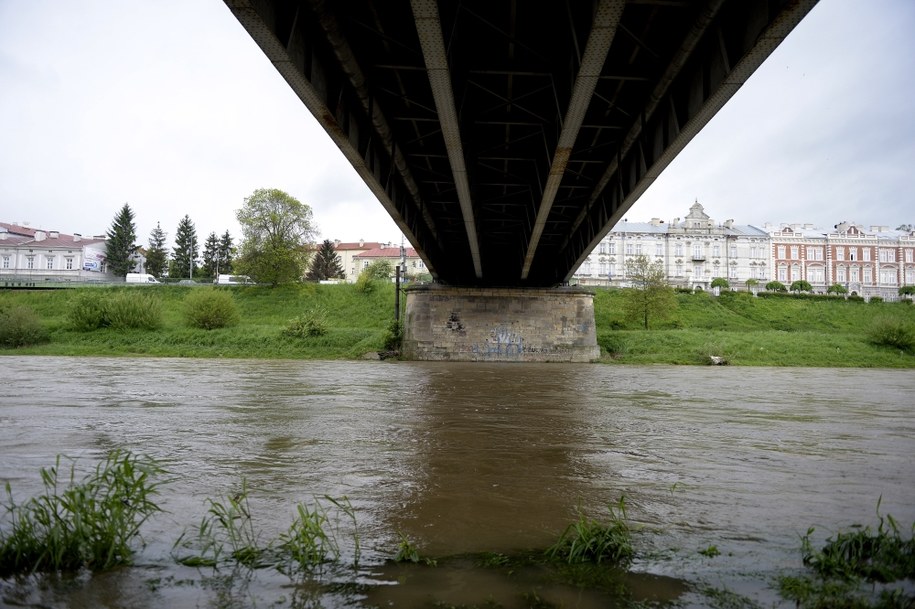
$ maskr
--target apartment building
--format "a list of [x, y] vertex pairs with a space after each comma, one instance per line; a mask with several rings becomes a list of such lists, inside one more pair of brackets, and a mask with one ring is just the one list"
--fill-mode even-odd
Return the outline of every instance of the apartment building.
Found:
[[765, 230], [749, 225], [737, 225], [732, 219], [719, 224], [710, 217], [697, 200], [683, 219], [677, 218], [670, 222], [655, 218], [648, 222], [619, 222], [573, 274], [573, 282], [583, 285], [626, 287], [628, 283], [626, 276], [626, 260], [642, 254], [653, 261], [662, 261], [670, 285], [694, 289], [709, 289], [712, 280], [719, 277], [725, 278], [732, 284], [739, 284], [753, 278], [765, 284], [770, 275], [770, 236]]

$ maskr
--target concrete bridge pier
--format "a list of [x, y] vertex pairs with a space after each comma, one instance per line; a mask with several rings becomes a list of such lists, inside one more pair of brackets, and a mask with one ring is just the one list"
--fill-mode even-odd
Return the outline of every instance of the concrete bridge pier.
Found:
[[406, 291], [406, 307], [402, 353], [406, 359], [433, 361], [567, 362], [589, 362], [598, 359], [600, 352], [596, 339], [593, 299], [591, 292], [577, 288], [469, 288], [434, 285], [410, 287]]

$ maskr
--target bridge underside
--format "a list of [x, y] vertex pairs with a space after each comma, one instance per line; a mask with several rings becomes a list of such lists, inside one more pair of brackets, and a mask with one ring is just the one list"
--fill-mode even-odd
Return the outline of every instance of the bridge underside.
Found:
[[439, 282], [467, 286], [541, 287], [562, 284], [680, 150], [696, 134], [814, 5], [817, 0], [544, 0], [465, 0], [458, 2], [424, 0], [225, 0], [228, 6], [334, 140], [414, 246]]

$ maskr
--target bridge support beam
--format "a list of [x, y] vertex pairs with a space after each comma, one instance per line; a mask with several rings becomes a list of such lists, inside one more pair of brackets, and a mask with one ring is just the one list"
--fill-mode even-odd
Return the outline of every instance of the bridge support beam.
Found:
[[430, 285], [409, 288], [406, 292], [406, 312], [404, 318], [403, 356], [407, 359], [433, 361], [567, 362], [589, 362], [598, 359], [600, 351], [596, 341], [593, 295], [585, 290], [573, 288], [512, 289], [464, 288]]

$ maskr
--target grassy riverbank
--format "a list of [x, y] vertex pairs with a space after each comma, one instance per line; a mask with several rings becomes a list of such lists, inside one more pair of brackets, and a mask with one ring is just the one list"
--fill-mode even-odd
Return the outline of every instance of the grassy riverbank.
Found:
[[[0, 307], [28, 306], [36, 313], [51, 339], [45, 343], [0, 353], [56, 355], [113, 355], [190, 357], [353, 359], [367, 352], [382, 350], [393, 312], [394, 286], [380, 283], [366, 293], [351, 285], [298, 285], [275, 288], [259, 287], [223, 288], [231, 294], [241, 316], [238, 325], [209, 331], [188, 327], [183, 318], [183, 302], [191, 291], [213, 289], [206, 287], [166, 286], [135, 286], [28, 291], [0, 290]], [[598, 339], [606, 362], [641, 364], [706, 364], [713, 355], [732, 365], [893, 367], [915, 367], [915, 353], [872, 342], [877, 328], [888, 326], [915, 328], [915, 306], [904, 303], [868, 303], [833, 299], [757, 298], [744, 293], [726, 293], [718, 298], [705, 293], [678, 295], [677, 313], [647, 331], [623, 316], [624, 290], [599, 290], [594, 297]], [[82, 333], [69, 327], [68, 314], [77, 298], [88, 293], [115, 294], [129, 290], [151, 294], [162, 304], [163, 324], [158, 330], [98, 330]], [[320, 336], [297, 338], [284, 336], [282, 331], [292, 319], [312, 309], [324, 312], [327, 332]]]

